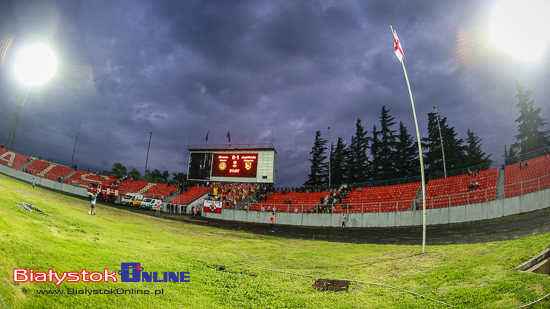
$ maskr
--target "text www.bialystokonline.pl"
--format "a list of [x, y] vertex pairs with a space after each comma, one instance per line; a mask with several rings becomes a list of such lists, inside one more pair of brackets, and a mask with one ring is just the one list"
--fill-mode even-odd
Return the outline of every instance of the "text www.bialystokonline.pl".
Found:
[[160, 295], [164, 294], [164, 289], [156, 290], [129, 289], [115, 288], [117, 289], [77, 289], [70, 288], [63, 290], [60, 289], [58, 290], [47, 289], [43, 290], [37, 290], [37, 293], [43, 295]]

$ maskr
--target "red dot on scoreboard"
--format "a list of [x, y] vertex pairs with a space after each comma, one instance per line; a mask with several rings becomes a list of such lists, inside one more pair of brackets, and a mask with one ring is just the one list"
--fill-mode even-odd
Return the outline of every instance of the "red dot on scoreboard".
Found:
[[139, 265], [135, 268], [138, 270], [141, 270], [142, 267]]

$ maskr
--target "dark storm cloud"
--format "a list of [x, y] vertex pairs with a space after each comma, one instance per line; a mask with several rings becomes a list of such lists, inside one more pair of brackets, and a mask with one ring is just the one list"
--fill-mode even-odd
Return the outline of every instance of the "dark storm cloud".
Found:
[[60, 74], [45, 85], [33, 88], [22, 111], [13, 148], [23, 153], [56, 159], [61, 163], [70, 162], [79, 121], [83, 122], [74, 159], [79, 165], [108, 169], [116, 161], [143, 171], [149, 138], [149, 132], [153, 132], [148, 167], [173, 172], [187, 171], [187, 144], [204, 144], [207, 131], [210, 144], [227, 144], [226, 133], [230, 130], [233, 143], [274, 143], [277, 151], [277, 185], [298, 185], [304, 182], [309, 171], [309, 155], [317, 129], [327, 138], [329, 125], [333, 143], [341, 136], [349, 144], [358, 117], [369, 132], [377, 125], [382, 105], [389, 109], [397, 122], [403, 121], [411, 134], [415, 136], [410, 101], [401, 66], [394, 54], [389, 24], [393, 22], [402, 42], [421, 133], [426, 134], [427, 115], [436, 104], [440, 113], [463, 139], [468, 127], [483, 139], [485, 151], [500, 159], [503, 145], [513, 143], [516, 128], [515, 80], [532, 90], [535, 102], [543, 105], [543, 117], [548, 118], [547, 73], [508, 58], [492, 48], [484, 34], [492, 2], [408, 1], [123, 1], [28, 1], [0, 2], [0, 34], [13, 33], [16, 37], [7, 54], [6, 65], [0, 75], [0, 137], [6, 136], [17, 100], [23, 88], [13, 77], [11, 68], [17, 50], [26, 42], [58, 31], [53, 47], [60, 58]]

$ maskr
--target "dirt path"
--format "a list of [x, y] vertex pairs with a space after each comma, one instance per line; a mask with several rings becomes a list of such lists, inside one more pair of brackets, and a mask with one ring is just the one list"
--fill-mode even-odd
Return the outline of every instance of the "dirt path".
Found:
[[[276, 225], [276, 233], [268, 233], [268, 223], [263, 224], [213, 219], [197, 216], [177, 214], [162, 213], [161, 217], [173, 220], [231, 230], [243, 231], [251, 233], [288, 238], [354, 243], [413, 245], [421, 245], [422, 239], [422, 227], [368, 228], [343, 228], [309, 227], [282, 225]], [[513, 240], [528, 236], [550, 233], [550, 208], [496, 219], [453, 224], [427, 226], [427, 245], [442, 245], [483, 243], [497, 241]], [[116, 208], [149, 215], [154, 215], [155, 211], [146, 210], [127, 206], [115, 205], [104, 205]]]

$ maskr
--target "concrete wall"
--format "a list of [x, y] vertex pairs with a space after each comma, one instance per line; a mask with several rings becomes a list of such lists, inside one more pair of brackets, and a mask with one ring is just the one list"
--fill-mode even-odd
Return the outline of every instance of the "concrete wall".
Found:
[[1, 165], [0, 166], [0, 173], [2, 173], [9, 176], [32, 184], [33, 177], [36, 181], [36, 185], [50, 189], [61, 191], [70, 194], [85, 197], [87, 197], [87, 189], [57, 182], [26, 173]]
[[[445, 224], [490, 219], [543, 209], [550, 207], [550, 189], [544, 190], [510, 198], [475, 204], [427, 210], [426, 221], [427, 225]], [[374, 213], [348, 214], [347, 227], [383, 227], [422, 226], [422, 211], [404, 211], [402, 212]], [[276, 223], [286, 225], [334, 227], [341, 227], [342, 214], [318, 214], [296, 213], [276, 213]], [[31, 183], [34, 176], [37, 185], [47, 188], [78, 196], [87, 197], [87, 189], [73, 186], [38, 177], [4, 166], [0, 164], [0, 173]], [[206, 217], [227, 220], [262, 223], [268, 223], [271, 213], [267, 212], [236, 210], [229, 210], [223, 209], [222, 214], [208, 213], [202, 213]]]
[[[456, 223], [490, 219], [543, 209], [550, 207], [550, 189], [510, 198], [475, 204], [426, 210], [426, 224], [430, 225]], [[346, 226], [351, 227], [383, 227], [422, 226], [422, 211], [403, 211], [401, 212], [375, 213], [348, 214]], [[297, 213], [276, 213], [276, 223], [286, 225], [334, 227], [340, 227], [342, 222], [342, 214], [319, 214]], [[269, 223], [270, 212], [264, 212], [237, 210], [229, 210], [223, 209], [222, 214], [204, 213], [204, 216], [218, 219], [260, 223]]]

